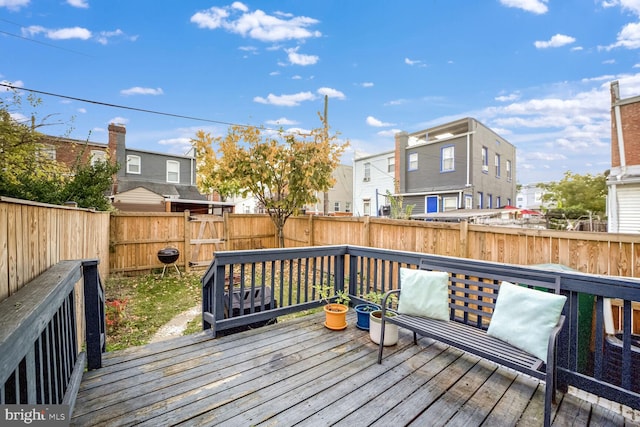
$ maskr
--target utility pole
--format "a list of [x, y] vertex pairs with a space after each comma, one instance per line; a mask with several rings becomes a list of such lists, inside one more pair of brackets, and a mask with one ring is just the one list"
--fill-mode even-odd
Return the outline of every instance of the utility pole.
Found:
[[[324, 114], [323, 118], [324, 142], [326, 143], [328, 140], [328, 95], [325, 95], [324, 100]], [[323, 210], [323, 215], [328, 217], [329, 209], [329, 195], [328, 191], [324, 191]]]

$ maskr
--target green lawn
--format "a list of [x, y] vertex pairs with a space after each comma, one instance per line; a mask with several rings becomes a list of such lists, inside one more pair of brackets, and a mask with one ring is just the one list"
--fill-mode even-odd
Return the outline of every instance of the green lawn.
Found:
[[[118, 276], [108, 278], [105, 284], [107, 328], [107, 352], [148, 343], [159, 328], [178, 314], [200, 303], [201, 299], [201, 282], [202, 272], [184, 274], [180, 278], [174, 270], [160, 279], [160, 274], [130, 277]], [[200, 322], [194, 332], [201, 330]]]

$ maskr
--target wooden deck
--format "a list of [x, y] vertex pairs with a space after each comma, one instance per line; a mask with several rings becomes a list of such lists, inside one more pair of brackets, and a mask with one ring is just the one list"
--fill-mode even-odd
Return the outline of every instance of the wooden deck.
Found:
[[[213, 340], [203, 333], [106, 354], [102, 369], [85, 373], [74, 411], [72, 425], [128, 425], [167, 426], [172, 425], [285, 426], [300, 425], [321, 426], [336, 425], [353, 427], [370, 425], [463, 426], [541, 425], [544, 391], [538, 381], [424, 338], [415, 346], [408, 331], [401, 331], [399, 344], [386, 349], [382, 366], [376, 363], [377, 345], [371, 342], [367, 332], [355, 328], [355, 315], [351, 309], [348, 329], [338, 332], [330, 331], [323, 326], [323, 314], [310, 316]], [[619, 414], [571, 395], [559, 396], [558, 412], [553, 416], [553, 425], [606, 426], [637, 425]]]

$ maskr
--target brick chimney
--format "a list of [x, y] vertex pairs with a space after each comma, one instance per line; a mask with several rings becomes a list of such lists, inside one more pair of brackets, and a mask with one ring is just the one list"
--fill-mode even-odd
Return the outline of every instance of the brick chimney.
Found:
[[[125, 141], [126, 129], [124, 125], [111, 123], [108, 127], [109, 134], [108, 139], [108, 149], [110, 161], [113, 163], [117, 163], [121, 166], [121, 171], [126, 167], [125, 163], [126, 159], [125, 154]], [[118, 176], [121, 172], [119, 171], [113, 178], [112, 196], [118, 193]]]

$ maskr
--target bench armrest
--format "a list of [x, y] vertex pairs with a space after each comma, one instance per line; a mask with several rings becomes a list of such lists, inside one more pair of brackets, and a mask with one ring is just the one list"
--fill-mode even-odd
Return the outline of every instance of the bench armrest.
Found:
[[385, 314], [387, 309], [387, 302], [389, 297], [393, 294], [398, 294], [400, 293], [400, 289], [394, 289], [390, 290], [385, 293], [381, 302], [381, 309], [383, 318]]

